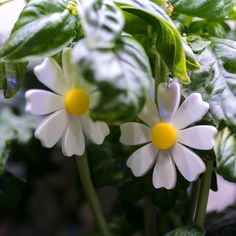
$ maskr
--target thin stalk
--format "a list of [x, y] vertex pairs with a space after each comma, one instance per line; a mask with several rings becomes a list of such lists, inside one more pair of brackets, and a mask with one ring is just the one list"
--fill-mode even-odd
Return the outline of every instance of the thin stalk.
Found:
[[190, 204], [188, 219], [189, 219], [189, 223], [192, 224], [195, 216], [195, 213], [197, 206], [199, 196], [200, 184], [201, 180], [199, 178], [198, 180], [192, 183], [192, 187], [191, 191], [190, 200], [191, 201]]
[[194, 220], [193, 224], [203, 229], [204, 224], [206, 215], [206, 211], [209, 193], [212, 177], [213, 165], [213, 161], [209, 160], [210, 161], [206, 161], [206, 171], [203, 175], [200, 184], [199, 194], [197, 206], [195, 212]]
[[155, 207], [154, 207], [152, 202], [150, 198], [149, 197], [145, 197], [144, 200], [144, 236], [156, 236], [157, 234], [157, 215]]
[[91, 176], [89, 168], [86, 154], [85, 154], [81, 157], [77, 157], [76, 159], [80, 177], [85, 195], [88, 201], [92, 211], [101, 233], [104, 236], [112, 236], [112, 235], [106, 221], [100, 204], [98, 200], [96, 192], [94, 186], [92, 182]]

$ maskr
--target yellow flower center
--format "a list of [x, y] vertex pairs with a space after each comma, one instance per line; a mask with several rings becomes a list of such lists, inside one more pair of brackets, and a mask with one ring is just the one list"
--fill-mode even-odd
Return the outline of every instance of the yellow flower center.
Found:
[[70, 115], [74, 115], [74, 116], [83, 114], [88, 110], [90, 101], [89, 97], [87, 92], [82, 89], [78, 88], [76, 89], [72, 89], [68, 91], [65, 95], [64, 100], [64, 105], [67, 111]]
[[168, 149], [172, 147], [176, 142], [177, 137], [177, 133], [175, 127], [167, 123], [158, 123], [153, 127], [151, 135], [152, 139], [152, 142], [154, 146], [160, 149]]

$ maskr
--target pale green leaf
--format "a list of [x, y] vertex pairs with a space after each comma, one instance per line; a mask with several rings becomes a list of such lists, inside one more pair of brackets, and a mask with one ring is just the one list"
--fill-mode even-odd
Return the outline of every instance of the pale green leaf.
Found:
[[151, 71], [148, 59], [142, 47], [131, 37], [127, 36], [123, 36], [120, 41], [115, 50], [103, 49], [93, 49], [89, 48], [85, 40], [80, 40], [73, 50], [73, 56], [83, 74], [84, 78], [97, 85], [102, 94], [96, 106], [91, 113], [94, 118], [113, 122], [117, 122], [126, 120], [130, 120], [136, 116], [144, 104], [148, 92], [151, 79]]
[[217, 165], [217, 169], [218, 173], [224, 177], [226, 179], [233, 182], [236, 182], [236, 137], [235, 133], [231, 131], [228, 127], [226, 127], [218, 133], [215, 144], [215, 150]]
[[210, 104], [210, 113], [217, 123], [223, 120], [227, 124], [231, 126], [236, 126], [236, 62], [236, 42], [231, 40], [219, 39], [212, 39], [211, 48], [207, 47], [199, 54], [197, 58], [201, 65], [201, 69], [197, 71], [190, 74], [192, 81], [191, 85], [185, 88], [189, 92], [200, 92], [205, 100]]
[[112, 1], [108, 0], [82, 0], [79, 9], [79, 16], [86, 38], [89, 47], [94, 48], [110, 48], [114, 47], [114, 44], [116, 40], [120, 35], [124, 26], [124, 18], [121, 11]]

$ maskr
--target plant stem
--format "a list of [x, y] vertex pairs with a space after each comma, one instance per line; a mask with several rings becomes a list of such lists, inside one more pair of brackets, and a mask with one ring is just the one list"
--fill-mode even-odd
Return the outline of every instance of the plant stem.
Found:
[[80, 177], [85, 195], [88, 201], [94, 216], [96, 220], [101, 233], [104, 236], [110, 236], [112, 235], [109, 228], [107, 224], [101, 207], [97, 197], [95, 189], [92, 182], [91, 175], [89, 169], [86, 152], [82, 157], [77, 156], [77, 158], [76, 159]]
[[202, 178], [200, 184], [199, 195], [196, 209], [193, 223], [194, 225], [202, 228], [203, 229], [204, 224], [205, 220], [207, 204], [208, 200], [209, 192], [212, 178], [213, 162], [212, 160], [207, 160], [205, 164], [206, 164], [206, 171], [202, 176]]
[[157, 234], [157, 224], [156, 226], [157, 217], [156, 210], [150, 198], [149, 197], [145, 197], [144, 200], [144, 236], [156, 236]]
[[189, 219], [189, 223], [192, 224], [194, 220], [196, 208], [197, 206], [199, 195], [200, 185], [200, 181], [201, 181], [199, 178], [198, 180], [193, 182], [192, 185], [190, 200], [191, 201], [190, 203], [188, 219]]

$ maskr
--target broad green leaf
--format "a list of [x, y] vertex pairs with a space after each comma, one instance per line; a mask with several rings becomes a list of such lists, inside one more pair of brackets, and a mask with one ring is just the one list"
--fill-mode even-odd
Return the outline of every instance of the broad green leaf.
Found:
[[156, 47], [158, 52], [172, 73], [177, 77], [184, 83], [189, 83], [190, 80], [187, 74], [186, 64], [186, 60], [183, 46], [181, 37], [179, 33], [175, 27], [172, 21], [168, 16], [163, 10], [163, 9], [152, 2], [145, 0], [140, 1], [134, 0], [114, 0], [121, 8], [123, 10], [138, 16], [145, 20], [152, 25], [157, 34], [156, 41]]
[[108, 0], [82, 0], [79, 9], [79, 17], [86, 37], [87, 43], [91, 48], [110, 48], [114, 47], [114, 44], [116, 40], [120, 35], [124, 26], [124, 18], [121, 11], [112, 1]]
[[203, 236], [205, 235], [203, 231], [199, 228], [192, 227], [186, 226], [182, 226], [164, 235], [167, 236]]
[[66, 3], [62, 0], [31, 0], [23, 10], [13, 29], [10, 37], [4, 46], [0, 51], [0, 62], [15, 62], [19, 61], [21, 62], [35, 59], [39, 59], [56, 54], [66, 46], [71, 43], [75, 36], [77, 24], [77, 17], [71, 14], [71, 13], [66, 7]]
[[174, 7], [174, 11], [180, 13], [188, 15], [196, 16], [204, 18], [209, 18], [213, 19], [220, 18], [227, 16], [232, 9], [235, 4], [235, 0], [170, 0]]
[[232, 131], [227, 127], [217, 133], [218, 134], [216, 140], [215, 147], [214, 151], [215, 151], [217, 163], [217, 169], [218, 173], [224, 177], [226, 179], [233, 182], [236, 182], [236, 136], [234, 132]]
[[124, 121], [125, 120], [130, 120], [136, 116], [144, 104], [149, 89], [151, 78], [151, 71], [148, 59], [142, 47], [131, 37], [127, 36], [123, 36], [120, 40], [119, 44], [117, 44], [117, 48], [113, 50], [107, 49], [90, 49], [86, 43], [86, 40], [80, 40], [73, 50], [73, 58], [80, 68], [85, 79], [98, 86], [99, 91], [102, 93], [95, 108], [92, 110], [91, 114], [94, 118], [112, 122]]
[[34, 120], [31, 116], [25, 115], [18, 116], [12, 113], [10, 109], [6, 108], [2, 108], [0, 112], [0, 174], [2, 174], [4, 170], [5, 163], [8, 157], [9, 144], [14, 140], [18, 141], [20, 143], [26, 143], [32, 137], [33, 133], [32, 129], [36, 127], [36, 120]]
[[189, 92], [191, 91], [200, 92], [205, 100], [210, 104], [210, 113], [218, 124], [222, 119], [227, 124], [231, 126], [236, 126], [236, 62], [236, 42], [231, 40], [217, 39], [212, 39], [211, 48], [208, 47], [203, 50], [197, 58], [201, 65], [201, 69], [190, 74], [192, 81], [191, 85], [186, 88]]
[[186, 61], [188, 69], [193, 71], [199, 69], [200, 69], [200, 65], [197, 60], [196, 57], [191, 48], [188, 44], [185, 38], [182, 38], [183, 41], [183, 45], [186, 57]]
[[25, 75], [27, 67], [27, 64], [25, 63], [0, 63], [0, 89], [3, 89], [4, 96], [5, 98], [9, 98], [15, 95], [17, 91], [21, 88]]

